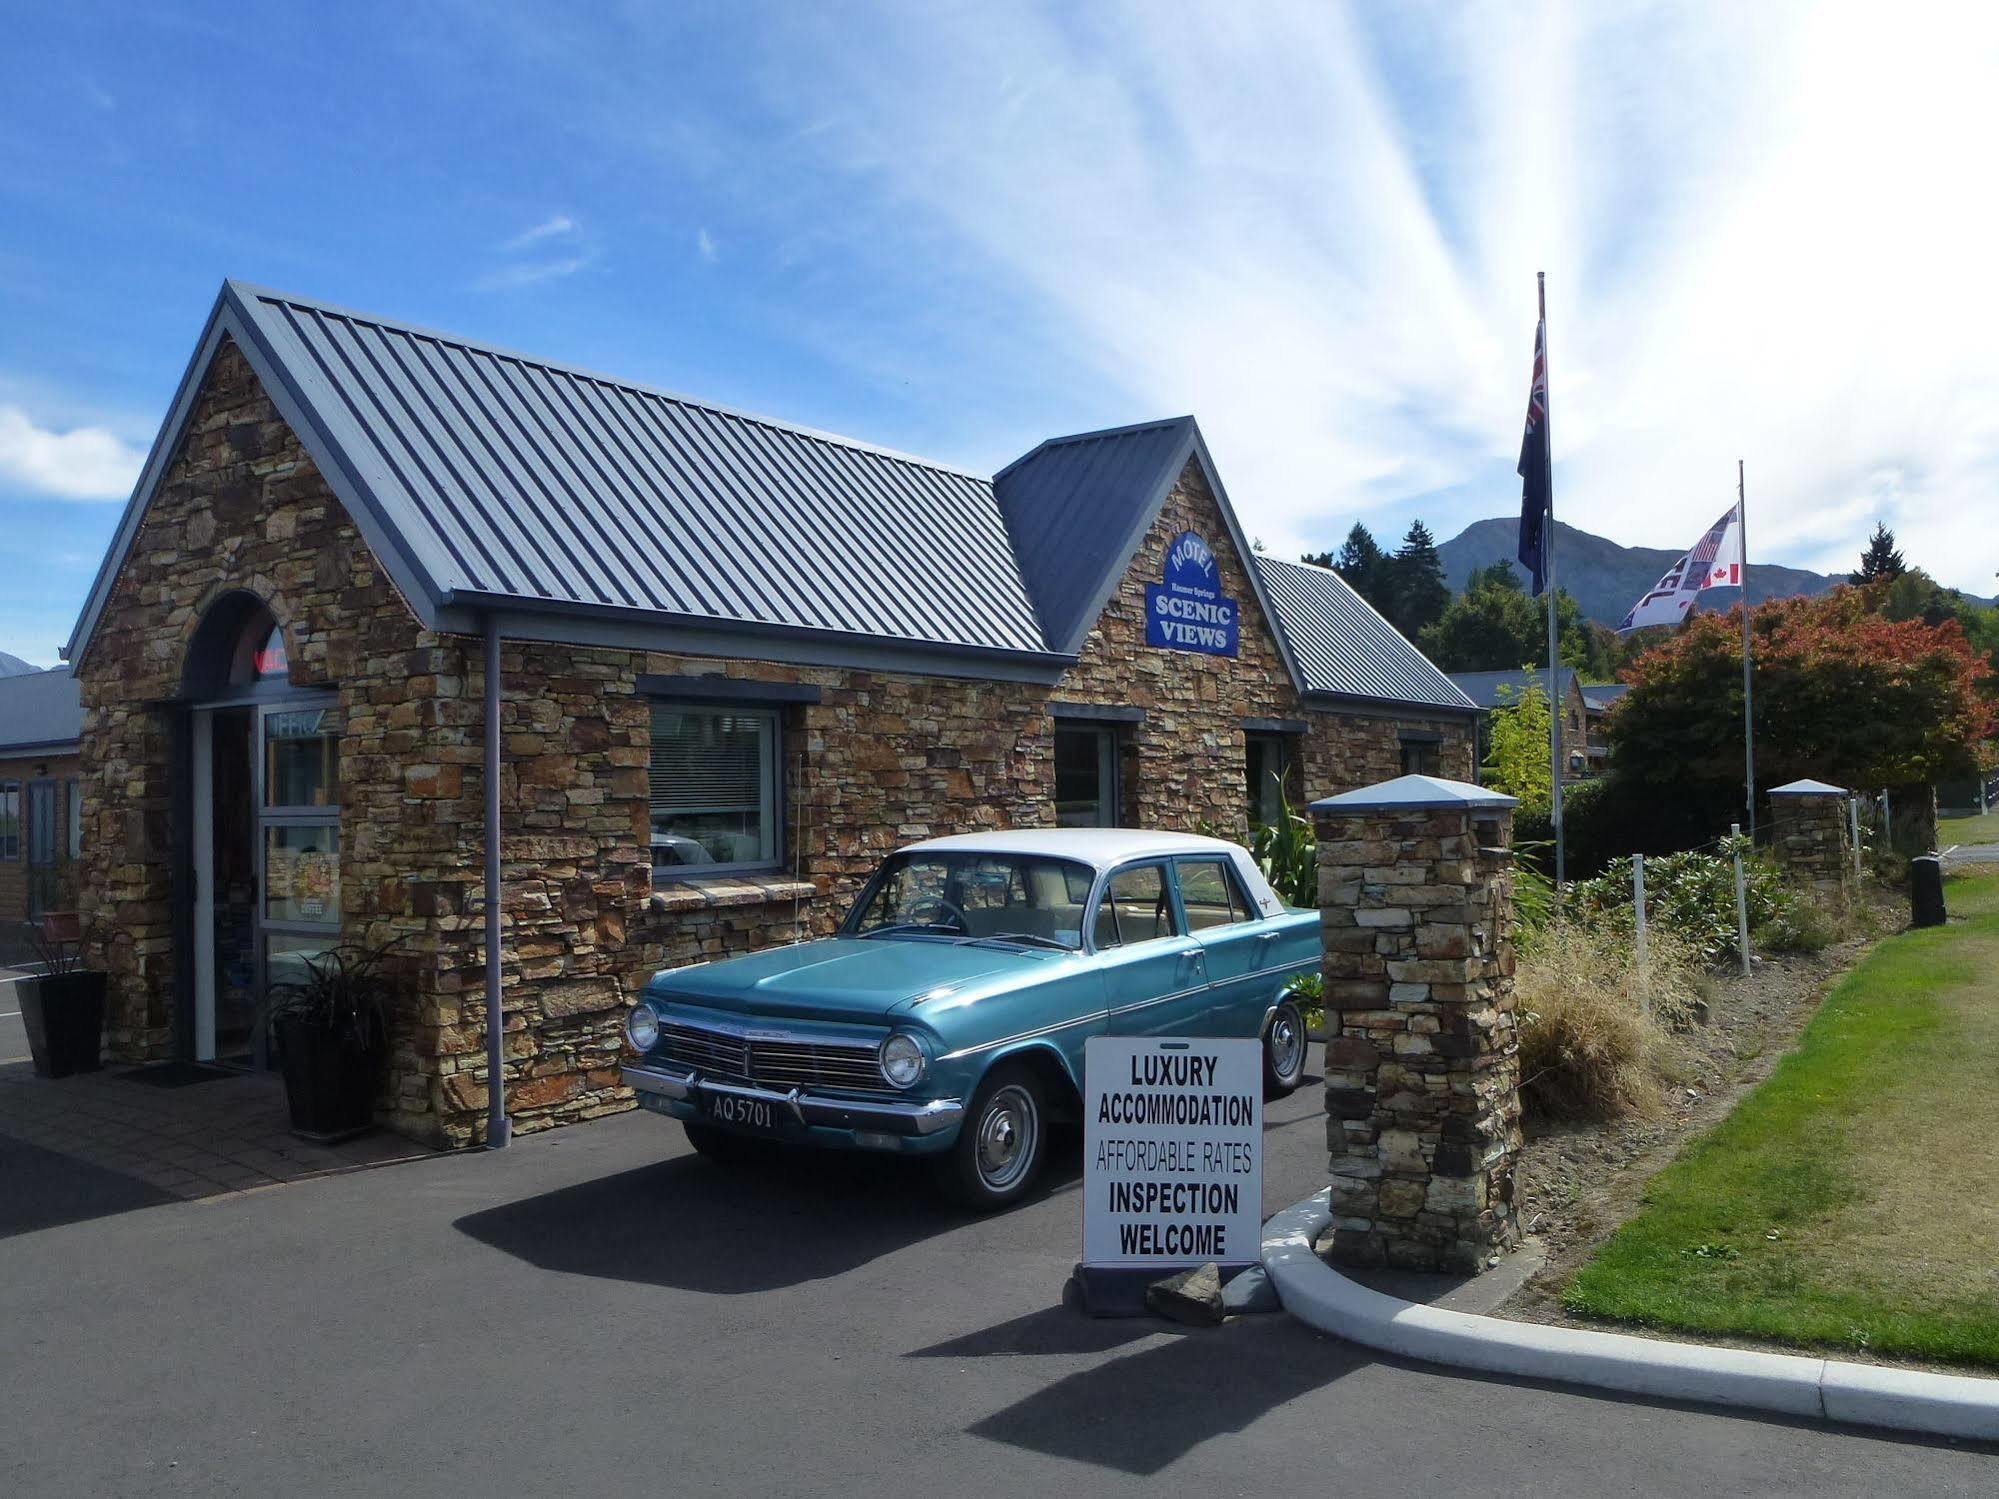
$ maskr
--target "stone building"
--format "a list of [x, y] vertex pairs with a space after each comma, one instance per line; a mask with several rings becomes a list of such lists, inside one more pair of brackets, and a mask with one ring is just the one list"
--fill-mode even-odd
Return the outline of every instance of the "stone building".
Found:
[[[217, 301], [67, 651], [81, 688], [86, 932], [93, 957], [112, 974], [111, 1046], [120, 1060], [243, 1054], [265, 982], [332, 943], [394, 941], [405, 1002], [379, 1117], [424, 1141], [464, 1145], [484, 1130], [486, 755], [498, 760], [507, 1110], [520, 1129], [628, 1107], [616, 1070], [622, 1012], [653, 970], [828, 931], [878, 857], [907, 840], [976, 828], [1098, 823], [1243, 831], [1252, 816], [1408, 771], [1470, 777], [1473, 704], [1328, 570], [1261, 559], [1249, 549], [1195, 421], [1182, 418], [1052, 440], [990, 477], [231, 282]], [[498, 740], [483, 732], [488, 693], [498, 694]]]
[[28, 951], [28, 924], [48, 910], [68, 910], [75, 902], [74, 874], [82, 830], [79, 743], [80, 713], [76, 683], [66, 668], [0, 677], [0, 962]]
[[[1584, 779], [1600, 772], [1608, 750], [1600, 727], [1610, 708], [1592, 708], [1576, 669], [1563, 667], [1558, 670], [1560, 734], [1563, 751], [1564, 781]], [[1517, 704], [1530, 682], [1547, 694], [1548, 673], [1543, 669], [1450, 673], [1450, 680], [1481, 709], [1481, 745], [1485, 714]]]

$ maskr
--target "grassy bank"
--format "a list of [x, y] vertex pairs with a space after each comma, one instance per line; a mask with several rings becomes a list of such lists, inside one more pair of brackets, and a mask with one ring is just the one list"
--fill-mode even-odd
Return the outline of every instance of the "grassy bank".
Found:
[[1643, 1206], [1575, 1277], [1562, 1298], [1573, 1313], [1706, 1333], [1766, 1338], [1807, 1346], [1999, 1367], [1999, 1090], [1993, 1084], [1999, 1048], [1999, 869], [1950, 880], [1951, 926], [1887, 938], [1835, 987], [1791, 1054], [1723, 1123], [1689, 1147], [1648, 1185]]

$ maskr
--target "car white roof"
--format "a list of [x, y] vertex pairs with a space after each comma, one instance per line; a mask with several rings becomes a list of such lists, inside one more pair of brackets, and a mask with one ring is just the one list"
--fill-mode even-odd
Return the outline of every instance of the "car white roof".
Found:
[[1074, 828], [1066, 829], [1019, 829], [947, 836], [906, 845], [901, 852], [932, 850], [1028, 854], [1065, 858], [1091, 865], [1100, 872], [1133, 859], [1174, 854], [1219, 854], [1231, 858], [1252, 900], [1270, 917], [1284, 909], [1246, 849], [1227, 840], [1195, 834], [1124, 828]]

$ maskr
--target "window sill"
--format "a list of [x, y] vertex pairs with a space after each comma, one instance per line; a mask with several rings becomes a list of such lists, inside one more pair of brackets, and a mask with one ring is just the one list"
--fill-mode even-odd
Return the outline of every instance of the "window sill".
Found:
[[781, 872], [677, 878], [656, 887], [648, 898], [647, 909], [658, 914], [723, 907], [780, 904], [814, 900], [819, 893], [816, 885]]

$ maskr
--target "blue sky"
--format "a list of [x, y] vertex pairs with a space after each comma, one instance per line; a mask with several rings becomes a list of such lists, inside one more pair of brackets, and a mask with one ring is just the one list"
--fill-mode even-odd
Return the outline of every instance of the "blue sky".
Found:
[[1163, 4], [831, 4], [179, 6], [64, 3], [13, 17], [0, 79], [0, 651], [54, 662], [220, 281], [227, 275], [344, 303], [991, 471], [1047, 435], [1190, 411], [1199, 417], [1248, 529], [1280, 552], [1336, 543], [1356, 517], [1392, 539], [1418, 514], [1441, 536], [1518, 503], [1512, 472], [1532, 339], [1534, 270], [1549, 271], [1558, 514], [1627, 543], [1686, 547], [1729, 501], [1736, 456], [1749, 462], [1752, 556], [1844, 568], [1878, 515], [1944, 581], [1989, 594], [1999, 550], [1999, 297], [1988, 148], [1999, 135], [1999, 26], [1989, 5], [1858, 6]]

